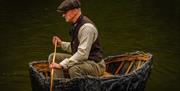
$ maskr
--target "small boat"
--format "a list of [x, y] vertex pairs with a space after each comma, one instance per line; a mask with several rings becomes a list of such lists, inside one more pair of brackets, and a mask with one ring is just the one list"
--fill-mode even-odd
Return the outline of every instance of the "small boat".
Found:
[[[152, 54], [138, 51], [136, 52], [131, 52], [119, 55], [111, 56], [109, 56], [104, 59], [106, 63], [106, 72], [100, 77], [85, 76], [83, 77], [70, 79], [67, 72], [65, 70], [64, 72], [65, 78], [57, 78], [53, 80], [53, 91], [144, 91], [145, 87], [145, 85], [150, 75], [152, 66]], [[38, 61], [30, 62], [29, 65], [29, 72], [31, 81], [32, 91], [49, 91], [50, 85], [50, 71], [48, 62], [45, 60], [43, 61]]]

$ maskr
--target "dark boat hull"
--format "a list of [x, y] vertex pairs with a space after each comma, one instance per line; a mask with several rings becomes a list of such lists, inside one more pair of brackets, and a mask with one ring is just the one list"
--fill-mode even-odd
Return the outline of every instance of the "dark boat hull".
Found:
[[[150, 60], [146, 61], [138, 70], [135, 70], [126, 75], [115, 75], [107, 77], [98, 77], [86, 76], [82, 78], [66, 79], [54, 79], [53, 86], [53, 91], [144, 91], [145, 85], [149, 77], [151, 71], [152, 65], [152, 55], [149, 56], [151, 56]], [[39, 73], [33, 66], [33, 64], [40, 63], [47, 63], [47, 61], [34, 61], [29, 64], [29, 68], [30, 76], [31, 81], [32, 91], [49, 91], [50, 82], [50, 78], [49, 77], [45, 78], [44, 74]]]

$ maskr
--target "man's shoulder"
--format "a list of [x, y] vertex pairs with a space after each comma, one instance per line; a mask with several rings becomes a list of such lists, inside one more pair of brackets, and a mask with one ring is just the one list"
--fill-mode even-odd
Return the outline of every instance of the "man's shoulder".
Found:
[[86, 23], [80, 27], [80, 30], [85, 30], [83, 29], [88, 30], [96, 30], [97, 31], [96, 27], [92, 24], [90, 23]]
[[79, 33], [86, 33], [84, 32], [89, 33], [95, 33], [96, 34], [97, 33], [97, 29], [96, 28], [93, 24], [89, 23], [85, 23], [84, 25], [80, 27]]
[[82, 26], [87, 27], [94, 27], [95, 29], [95, 26], [91, 23], [86, 23]]

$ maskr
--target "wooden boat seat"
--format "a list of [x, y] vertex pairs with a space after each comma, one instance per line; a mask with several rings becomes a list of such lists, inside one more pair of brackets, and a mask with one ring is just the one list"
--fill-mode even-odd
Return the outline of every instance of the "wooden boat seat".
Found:
[[[101, 77], [109, 77], [115, 75], [121, 75], [123, 74], [118, 74], [122, 71], [120, 70], [125, 70], [126, 68], [125, 75], [126, 75], [131, 72], [134, 70], [138, 70], [141, 66], [143, 62], [141, 61], [139, 61], [138, 64], [133, 63], [135, 62], [131, 62], [128, 66], [129, 67], [123, 68], [123, 65], [124, 67], [128, 65], [125, 65], [125, 63], [123, 62], [119, 65], [115, 71], [115, 74], [114, 74], [110, 72], [105, 71]], [[134, 66], [136, 66], [136, 68], [131, 68], [133, 67], [133, 64], [135, 64]], [[130, 71], [131, 69], [132, 71]]]
[[122, 56], [124, 55], [117, 56], [110, 58], [105, 59], [106, 63], [106, 72], [103, 72], [105, 73], [101, 76], [103, 77], [107, 77], [115, 75], [126, 75], [135, 70], [138, 70], [145, 62], [146, 61], [150, 59], [150, 56], [143, 54], [132, 54], [130, 55], [126, 55]]

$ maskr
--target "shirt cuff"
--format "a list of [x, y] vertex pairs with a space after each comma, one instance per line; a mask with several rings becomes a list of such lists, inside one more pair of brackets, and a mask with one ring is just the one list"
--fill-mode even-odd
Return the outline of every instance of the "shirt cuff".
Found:
[[66, 42], [62, 41], [61, 43], [61, 47], [64, 48], [69, 45], [69, 42]]
[[68, 65], [69, 59], [67, 58], [65, 59], [61, 62], [60, 61], [60, 65], [64, 67], [66, 70], [68, 67]]

